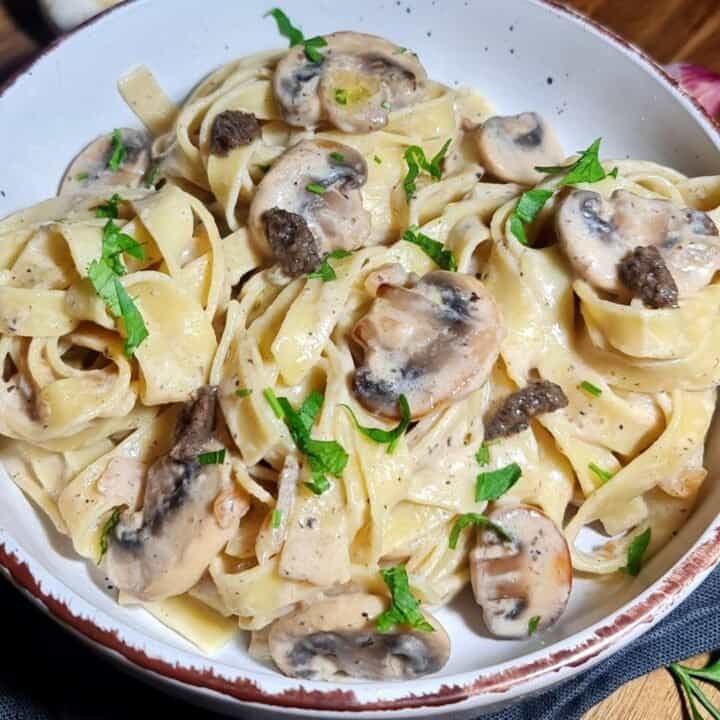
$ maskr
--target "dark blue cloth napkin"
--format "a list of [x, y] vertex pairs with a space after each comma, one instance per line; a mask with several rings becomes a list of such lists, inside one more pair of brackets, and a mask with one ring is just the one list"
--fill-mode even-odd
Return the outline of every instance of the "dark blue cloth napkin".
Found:
[[[0, 583], [0, 604], [4, 625], [0, 647], [0, 720], [124, 720], [148, 717], [149, 708], [162, 707], [163, 716], [179, 720], [217, 720], [219, 716], [199, 710], [191, 705], [169, 697], [132, 678], [86, 647], [38, 611], [3, 579]], [[623, 684], [654, 669], [720, 646], [720, 567], [696, 591], [666, 619], [631, 645], [597, 666], [553, 690], [487, 717], [482, 720], [575, 720]]]

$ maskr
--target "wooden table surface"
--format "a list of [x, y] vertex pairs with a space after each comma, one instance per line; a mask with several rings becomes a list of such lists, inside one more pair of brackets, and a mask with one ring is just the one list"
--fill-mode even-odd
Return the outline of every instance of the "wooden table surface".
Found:
[[[565, 4], [576, 8], [614, 30], [642, 48], [662, 63], [687, 61], [703, 65], [720, 73], [720, 0], [565, 0]], [[684, 715], [677, 689], [667, 670], [659, 670], [628, 684], [587, 714], [584, 720], [680, 720]], [[31, 0], [6, 0], [0, 7], [0, 79], [31, 58], [49, 39], [48, 33], [37, 26], [30, 9]], [[720, 705], [720, 693], [710, 690], [708, 694]], [[689, 662], [694, 665], [702, 664], [706, 658], [696, 658]]]

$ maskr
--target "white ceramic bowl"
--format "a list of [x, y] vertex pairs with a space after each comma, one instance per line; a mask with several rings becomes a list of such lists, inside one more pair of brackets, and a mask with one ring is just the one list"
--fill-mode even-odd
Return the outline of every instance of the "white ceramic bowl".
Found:
[[[710, 448], [707, 463], [711, 471], [699, 507], [676, 538], [633, 580], [620, 576], [605, 580], [577, 579], [568, 613], [553, 631], [524, 643], [486, 639], [468, 600], [438, 613], [453, 639], [452, 659], [440, 674], [404, 684], [320, 684], [286, 678], [247, 657], [241, 636], [214, 658], [205, 657], [142, 611], [119, 607], [103, 585], [101, 573], [75, 556], [68, 542], [54, 533], [5, 475], [0, 480], [0, 562], [9, 576], [58, 619], [129, 667], [206, 705], [245, 717], [277, 715], [387, 717], [385, 710], [403, 709], [402, 716], [472, 716], [571, 677], [636, 638], [691, 592], [720, 558], [720, 526], [715, 513], [720, 504], [720, 453]], [[581, 148], [602, 134], [604, 155], [653, 159], [694, 175], [718, 173], [720, 140], [711, 120], [664, 73], [631, 47], [559, 7], [536, 0], [371, 0], [351, 4], [326, 0], [282, 0], [283, 9], [310, 34], [352, 29], [381, 34], [418, 51], [432, 76], [451, 85], [469, 84], [480, 88], [503, 113], [538, 109], [553, 122], [568, 149]], [[6, 87], [0, 102], [0, 155], [3, 159], [0, 216], [52, 195], [71, 156], [91, 138], [111, 128], [137, 122], [115, 90], [115, 80], [139, 62], [148, 64], [167, 91], [179, 101], [202, 76], [233, 57], [284, 44], [270, 19], [262, 19], [270, 0], [139, 0], [121, 5], [60, 42]]]

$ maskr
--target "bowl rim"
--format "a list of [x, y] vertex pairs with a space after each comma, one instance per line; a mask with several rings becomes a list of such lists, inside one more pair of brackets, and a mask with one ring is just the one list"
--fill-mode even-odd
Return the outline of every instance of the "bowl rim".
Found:
[[[101, 652], [108, 654], [138, 673], [152, 675], [165, 682], [193, 690], [216, 692], [225, 700], [296, 711], [352, 715], [396, 710], [419, 711], [467, 702], [467, 707], [480, 707], [509, 701], [547, 688], [589, 668], [653, 626], [687, 597], [720, 561], [720, 516], [715, 517], [684, 556], [654, 583], [619, 609], [582, 631], [531, 654], [479, 670], [448, 677], [427, 678], [422, 685], [432, 684], [436, 688], [427, 692], [411, 692], [369, 702], [358, 699], [351, 684], [326, 689], [306, 688], [301, 680], [294, 686], [276, 691], [264, 689], [262, 681], [252, 673], [234, 668], [232, 678], [175, 659], [172, 663], [152, 651], [154, 645], [162, 647], [165, 643], [145, 637], [142, 647], [124, 639], [125, 626], [81, 598], [22, 549], [0, 526], [0, 571], [51, 618]], [[663, 68], [643, 51], [613, 31], [556, 0], [525, 0], [578, 24], [635, 61], [676, 97], [699, 125], [720, 142], [720, 123]], [[0, 100], [19, 79], [30, 73], [36, 63], [79, 32], [85, 31], [112, 13], [133, 4], [137, 0], [123, 0], [56, 39], [15, 70], [0, 87]]]

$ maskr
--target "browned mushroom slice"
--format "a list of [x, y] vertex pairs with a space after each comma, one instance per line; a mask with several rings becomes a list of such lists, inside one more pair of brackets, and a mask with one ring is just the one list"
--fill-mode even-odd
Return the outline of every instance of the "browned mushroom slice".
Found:
[[364, 349], [364, 362], [354, 373], [353, 390], [360, 401], [369, 411], [389, 417], [398, 417], [398, 401], [401, 394], [406, 395], [413, 418], [418, 418], [446, 403], [465, 396], [481, 386], [486, 380], [497, 358], [502, 333], [497, 308], [494, 301], [481, 282], [471, 276], [447, 271], [435, 271], [426, 275], [414, 286], [379, 285], [371, 310], [354, 326], [353, 337]]
[[487, 422], [485, 432], [485, 440], [489, 441], [501, 437], [505, 437], [525, 430], [529, 425], [530, 419], [538, 415], [551, 412], [568, 406], [568, 399], [560, 386], [549, 381], [530, 382], [526, 387], [507, 397], [498, 409]]
[[514, 116], [497, 116], [489, 119], [474, 132], [481, 161], [487, 172], [500, 181], [529, 185], [534, 185], [540, 182], [544, 176], [534, 168], [538, 166], [554, 166], [562, 162], [565, 156], [561, 145], [553, 129], [538, 113], [527, 112]]
[[417, 56], [380, 37], [352, 32], [339, 32], [324, 37], [328, 45], [322, 49], [323, 62], [317, 63], [309, 61], [302, 45], [292, 48], [277, 67], [274, 80], [275, 95], [284, 117], [292, 125], [313, 129], [325, 121], [345, 132], [368, 132], [382, 128], [387, 124], [390, 110], [408, 107], [424, 97], [427, 75]]
[[480, 532], [477, 546], [470, 552], [470, 565], [472, 585], [476, 601], [482, 609], [485, 623], [489, 632], [498, 637], [513, 638], [527, 637], [532, 632], [531, 621], [538, 617], [536, 629], [541, 630], [547, 629], [559, 619], [566, 607], [572, 584], [572, 570], [570, 554], [564, 535], [551, 519], [539, 510], [525, 505], [497, 506], [489, 515], [490, 520], [501, 527], [513, 538], [512, 542], [503, 541], [495, 532], [488, 530]]
[[153, 601], [184, 593], [197, 583], [212, 560], [236, 531], [240, 519], [249, 506], [234, 494], [228, 465], [200, 463], [198, 456], [217, 445], [213, 439], [216, 402], [216, 388], [200, 388], [195, 398], [187, 403], [177, 421], [174, 444], [168, 454], [158, 459], [149, 469], [141, 511], [125, 512], [109, 537], [105, 568], [110, 578], [118, 588], [141, 600]]
[[249, 225], [258, 250], [267, 256], [273, 255], [287, 274], [296, 276], [316, 269], [324, 254], [336, 249], [353, 250], [363, 245], [370, 233], [370, 215], [364, 208], [360, 189], [367, 181], [367, 166], [363, 157], [354, 149], [338, 143], [322, 140], [308, 140], [300, 143], [284, 154], [273, 166], [260, 183], [250, 208]]
[[366, 594], [347, 594], [334, 596], [300, 609], [275, 621], [271, 627], [268, 639], [270, 652], [275, 663], [286, 676], [317, 680], [340, 680], [347, 677], [376, 680], [408, 680], [439, 671], [449, 659], [450, 639], [441, 624], [431, 615], [423, 613], [435, 631], [429, 632], [399, 628], [392, 632], [381, 633], [377, 630], [375, 620], [386, 608], [386, 601], [377, 596]]
[[235, 148], [249, 145], [260, 136], [261, 130], [260, 124], [255, 114], [233, 110], [227, 110], [218, 114], [214, 119], [211, 131], [210, 146], [210, 154], [221, 157], [225, 157]]
[[[720, 239], [716, 225], [705, 212], [679, 207], [666, 200], [644, 198], [624, 190], [615, 190], [609, 200], [592, 191], [577, 190], [569, 195], [559, 208], [556, 223], [559, 242], [578, 275], [596, 288], [619, 296], [633, 294], [659, 306], [671, 304], [678, 294], [680, 298], [693, 294], [708, 284], [720, 267]], [[655, 258], [654, 262], [631, 262], [638, 248], [652, 247], [657, 248], [662, 264]], [[670, 301], [657, 303], [652, 299], [660, 294]], [[662, 263], [669, 272], [670, 278], [663, 272]], [[632, 264], [623, 271], [622, 264]], [[673, 291], [670, 279], [677, 286]]]
[[81, 151], [72, 162], [64, 176], [59, 191], [59, 195], [64, 195], [88, 191], [95, 191], [107, 186], [138, 187], [149, 168], [151, 156], [149, 138], [141, 131], [125, 128], [118, 131], [123, 150], [122, 156], [117, 157], [117, 170], [110, 166], [117, 144], [113, 145], [113, 134], [100, 136]]

